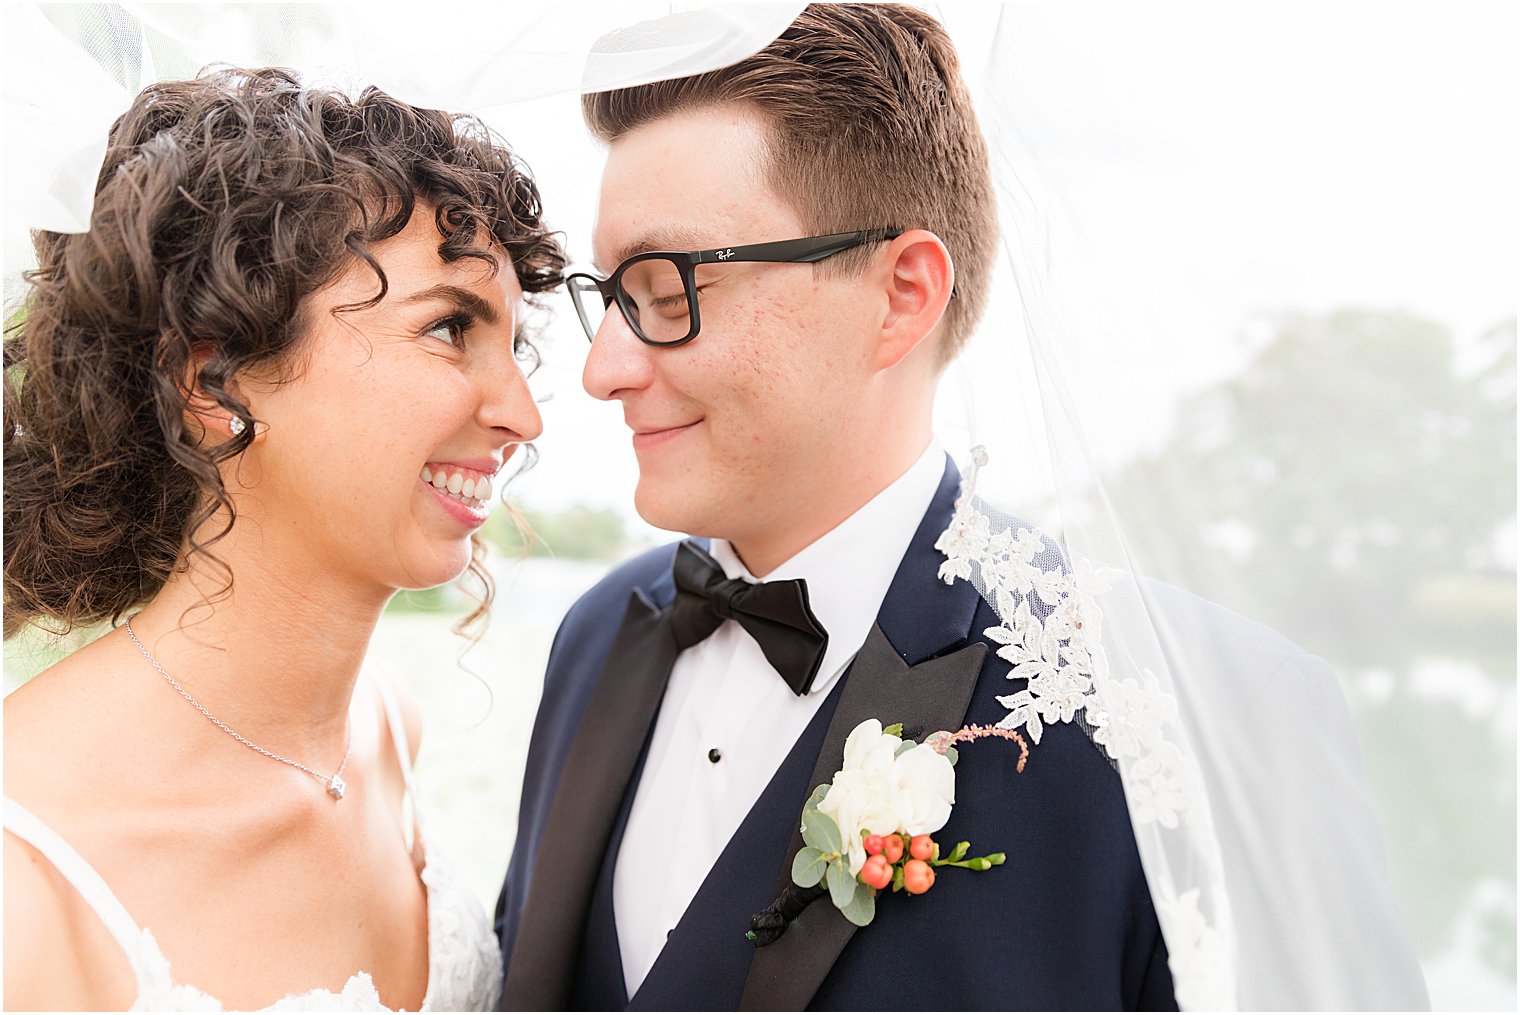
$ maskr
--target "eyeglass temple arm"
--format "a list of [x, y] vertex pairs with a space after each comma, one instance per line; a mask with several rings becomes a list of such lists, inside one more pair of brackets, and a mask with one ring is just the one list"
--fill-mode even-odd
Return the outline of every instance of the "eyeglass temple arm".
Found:
[[696, 264], [734, 261], [763, 262], [815, 263], [862, 243], [894, 239], [902, 234], [900, 230], [867, 230], [791, 240], [719, 248], [694, 252], [693, 260]]

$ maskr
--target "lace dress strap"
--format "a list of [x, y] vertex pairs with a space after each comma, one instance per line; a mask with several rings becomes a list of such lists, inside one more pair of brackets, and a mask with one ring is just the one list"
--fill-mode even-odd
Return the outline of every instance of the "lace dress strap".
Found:
[[387, 677], [370, 670], [370, 678], [375, 687], [383, 705], [387, 724], [401, 768], [404, 784], [408, 797], [413, 797], [411, 752], [406, 733], [405, 723], [399, 702]]
[[35, 849], [58, 870], [98, 916], [126, 955], [137, 981], [139, 992], [147, 991], [158, 979], [144, 964], [142, 952], [146, 936], [95, 869], [57, 833], [25, 808], [7, 796], [3, 800], [3, 828]]

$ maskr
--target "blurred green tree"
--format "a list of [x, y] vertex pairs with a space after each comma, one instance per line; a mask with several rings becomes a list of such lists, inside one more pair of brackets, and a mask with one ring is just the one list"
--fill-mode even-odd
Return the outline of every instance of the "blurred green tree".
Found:
[[[1140, 545], [1166, 548], [1138, 564], [1147, 571], [1283, 632], [1332, 663], [1342, 675], [1370, 765], [1370, 791], [1384, 821], [1391, 870], [1421, 954], [1429, 957], [1449, 949], [1466, 919], [1490, 968], [1513, 981], [1515, 970], [1515, 635], [1516, 325], [1512, 319], [1485, 333], [1464, 369], [1447, 329], [1405, 313], [1343, 310], [1276, 318], [1247, 369], [1186, 401], [1164, 446], [1131, 462], [1109, 489], [1122, 517], [1147, 536]], [[1506, 913], [1479, 903], [1496, 881], [1511, 901]], [[1458, 680], [1475, 667], [1483, 674], [1476, 688]], [[1305, 594], [1304, 575], [1331, 583]]]
[[616, 561], [629, 545], [630, 538], [622, 517], [613, 509], [577, 505], [554, 513], [523, 508], [514, 512], [497, 509], [482, 530], [483, 537], [500, 553], [509, 556], [555, 557], [560, 559]]
[[[577, 505], [561, 511], [495, 508], [480, 533], [489, 546], [492, 561], [526, 556], [611, 562], [621, 559], [632, 543], [622, 518], [615, 510]], [[425, 590], [401, 591], [390, 601], [387, 610], [397, 612], [447, 613], [460, 610], [470, 599], [455, 582]]]

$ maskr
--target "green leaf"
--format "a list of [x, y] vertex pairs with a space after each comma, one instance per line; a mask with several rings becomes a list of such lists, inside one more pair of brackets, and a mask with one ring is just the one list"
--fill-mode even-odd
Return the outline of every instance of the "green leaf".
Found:
[[862, 885], [856, 892], [850, 904], [841, 910], [844, 917], [857, 927], [865, 927], [873, 920], [875, 909], [875, 891], [866, 886]]
[[908, 751], [918, 746], [913, 740], [903, 740], [894, 753], [894, 757], [899, 756]]
[[985, 857], [977, 857], [965, 862], [965, 866], [969, 869], [975, 871], [984, 871], [990, 869], [992, 865]]
[[969, 841], [960, 841], [955, 847], [945, 862], [955, 862], [964, 858], [969, 849]]
[[904, 886], [904, 869], [902, 865], [899, 865], [894, 868], [894, 873], [891, 888], [894, 893], [903, 890]]
[[804, 810], [815, 809], [820, 805], [830, 789], [830, 784], [823, 784], [815, 788], [806, 804]]
[[989, 854], [986, 858], [990, 864], [994, 866], [1003, 864], [1006, 859], [1005, 853], [999, 852], [1000, 853]]
[[958, 763], [958, 750], [952, 746], [945, 749], [944, 755], [950, 762], [953, 767]]
[[883, 728], [883, 734], [901, 737], [904, 729], [903, 724], [899, 722]]
[[843, 841], [839, 830], [833, 819], [814, 808], [803, 812], [803, 837], [806, 844], [826, 854], [837, 854], [843, 852]]
[[846, 862], [842, 859], [828, 863], [827, 871], [827, 882], [833, 904], [842, 911], [849, 906], [855, 895], [859, 882], [850, 875]]
[[816, 886], [825, 874], [826, 862], [821, 851], [809, 846], [803, 846], [794, 859], [792, 867], [792, 879], [799, 887], [808, 888]]

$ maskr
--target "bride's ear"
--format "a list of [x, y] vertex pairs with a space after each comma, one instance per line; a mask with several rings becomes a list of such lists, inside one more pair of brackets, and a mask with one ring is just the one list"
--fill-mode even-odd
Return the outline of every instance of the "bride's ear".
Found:
[[890, 243], [877, 262], [873, 276], [885, 297], [885, 308], [876, 347], [875, 363], [879, 369], [896, 365], [933, 336], [954, 291], [954, 268], [948, 250], [938, 236], [928, 230], [917, 229], [904, 232]]
[[[209, 375], [205, 367], [213, 358], [214, 351], [210, 343], [195, 343], [181, 381], [181, 389], [186, 399], [186, 424], [198, 445], [215, 447], [237, 440], [242, 448], [262, 440], [267, 428], [255, 422], [253, 406], [249, 405], [235, 377], [223, 380]], [[244, 412], [238, 412], [226, 406], [213, 392], [225, 395], [226, 400], [243, 407]], [[239, 440], [247, 433], [246, 444]]]

